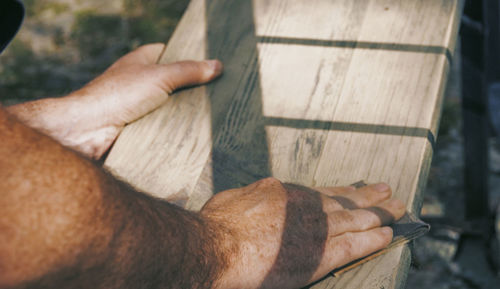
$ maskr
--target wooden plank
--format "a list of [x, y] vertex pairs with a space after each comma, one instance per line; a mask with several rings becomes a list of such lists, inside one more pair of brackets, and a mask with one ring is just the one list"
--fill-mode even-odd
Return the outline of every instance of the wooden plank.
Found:
[[[435, 140], [448, 67], [455, 44], [462, 2], [455, 0], [423, 0], [419, 1], [365, 0], [346, 1], [334, 0], [269, 1], [263, 0], [192, 0], [161, 60], [167, 62], [184, 59], [220, 58], [225, 64], [224, 77], [208, 86], [182, 91], [172, 96], [164, 106], [124, 129], [104, 165], [116, 175], [144, 191], [179, 203], [192, 210], [198, 210], [214, 192], [248, 184], [270, 174], [282, 180], [311, 186], [344, 185], [363, 179], [367, 182], [386, 181], [393, 187], [395, 195], [406, 202], [410, 210], [419, 211], [432, 153], [432, 144]], [[410, 256], [407, 247], [401, 247], [337, 278], [327, 278], [314, 288], [395, 288], [404, 284]]]

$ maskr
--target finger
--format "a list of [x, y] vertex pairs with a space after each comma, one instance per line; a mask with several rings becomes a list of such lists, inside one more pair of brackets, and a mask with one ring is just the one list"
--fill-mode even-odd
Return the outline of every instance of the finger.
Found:
[[356, 188], [352, 186], [346, 186], [344, 187], [313, 187], [313, 189], [326, 195], [331, 196], [353, 192], [357, 189]]
[[133, 51], [125, 55], [112, 65], [110, 69], [115, 68], [122, 66], [134, 64], [141, 64], [145, 65], [156, 64], [164, 50], [166, 46], [162, 43], [152, 43], [154, 44], [149, 44], [141, 46]]
[[351, 209], [364, 208], [376, 205], [381, 202], [389, 199], [392, 193], [388, 185], [382, 183], [367, 186], [357, 189], [353, 188], [352, 186], [344, 187], [314, 188], [324, 194], [329, 196], [332, 201], [324, 200], [324, 212], [330, 212], [341, 209]]
[[328, 214], [328, 226], [329, 224], [328, 235], [333, 236], [340, 235], [346, 232], [356, 232], [369, 230], [379, 226], [388, 225], [401, 218], [405, 212], [405, 206], [401, 201], [393, 199], [384, 202], [377, 206], [368, 208], [352, 210], [341, 210]]
[[321, 194], [322, 206], [323, 211], [327, 213], [331, 213], [335, 211], [349, 209], [353, 209], [357, 207], [351, 200], [345, 198], [339, 197], [334, 197], [336, 198]]
[[217, 60], [207, 60], [203, 61], [184, 61], [161, 65], [156, 66], [158, 75], [163, 81], [164, 86], [163, 89], [169, 93], [177, 89], [188, 86], [203, 84], [208, 82], [218, 77], [222, 73], [223, 67], [221, 62]]
[[320, 265], [310, 281], [315, 281], [328, 273], [334, 269], [353, 261], [373, 253], [386, 247], [391, 242], [393, 234], [391, 227], [383, 227], [361, 232], [350, 232], [329, 239], [325, 247], [325, 252]]
[[389, 199], [392, 194], [390, 187], [385, 184], [381, 183], [379, 184], [369, 185], [358, 189], [353, 191], [347, 191], [343, 193], [336, 194], [330, 193], [331, 198], [340, 203], [344, 208], [349, 209], [364, 208], [376, 205], [381, 202], [385, 200]]
[[353, 185], [342, 187], [315, 187], [314, 189], [321, 192], [322, 193], [331, 196], [333, 196], [341, 194], [347, 194], [359, 191], [363, 192], [364, 191], [373, 191], [373, 190], [381, 192], [387, 191], [391, 191], [390, 186], [384, 183], [376, 183], [378, 184], [373, 184], [364, 186], [356, 189], [356, 187], [352, 186]]

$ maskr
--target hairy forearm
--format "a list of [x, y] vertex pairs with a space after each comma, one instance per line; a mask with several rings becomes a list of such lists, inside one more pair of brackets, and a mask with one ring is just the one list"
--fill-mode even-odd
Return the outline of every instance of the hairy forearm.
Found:
[[90, 161], [67, 149], [48, 137], [27, 127], [0, 108], [0, 206], [2, 211], [0, 225], [0, 287], [98, 288], [209, 288], [216, 281], [226, 262], [217, 242], [224, 239], [220, 231], [196, 214], [188, 212], [162, 201], [137, 192], [108, 175]]

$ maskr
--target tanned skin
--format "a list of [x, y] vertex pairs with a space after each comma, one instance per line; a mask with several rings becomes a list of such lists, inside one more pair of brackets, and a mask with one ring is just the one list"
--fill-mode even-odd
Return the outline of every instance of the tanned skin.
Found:
[[0, 288], [298, 288], [317, 280], [335, 268], [383, 248], [391, 241], [392, 231], [387, 225], [404, 215], [404, 205], [399, 201], [390, 199], [392, 190], [385, 184], [372, 185], [359, 189], [348, 187], [310, 189], [268, 178], [245, 187], [219, 193], [210, 200], [199, 213], [190, 212], [137, 191], [112, 177], [90, 159], [100, 158], [108, 149], [124, 125], [142, 116], [163, 103], [171, 92], [180, 87], [205, 83], [214, 79], [222, 72], [222, 65], [217, 61], [195, 62], [191, 61], [164, 65], [154, 64], [162, 49], [160, 43], [142, 47], [119, 60], [101, 76], [80, 90], [64, 98], [43, 100], [0, 109]]

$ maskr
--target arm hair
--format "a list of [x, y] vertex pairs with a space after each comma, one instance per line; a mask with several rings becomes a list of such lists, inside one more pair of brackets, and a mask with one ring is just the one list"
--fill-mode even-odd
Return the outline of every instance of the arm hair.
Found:
[[115, 179], [89, 160], [66, 148], [47, 136], [24, 125], [0, 107], [0, 212], [0, 288], [209, 288], [213, 286], [227, 262], [218, 242], [224, 236], [197, 213], [189, 212], [163, 201], [136, 191], [124, 183]]

